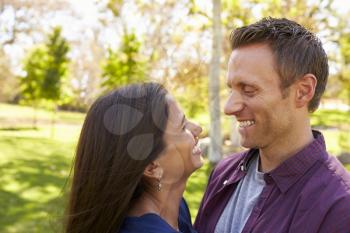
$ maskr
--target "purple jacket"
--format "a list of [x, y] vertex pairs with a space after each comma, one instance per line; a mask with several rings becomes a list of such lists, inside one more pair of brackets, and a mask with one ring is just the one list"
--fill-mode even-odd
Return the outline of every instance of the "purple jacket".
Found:
[[[350, 175], [343, 167], [335, 157], [328, 155], [323, 137], [321, 133], [314, 131], [314, 141], [309, 145], [296, 154], [285, 161], [274, 170], [264, 175], [266, 184], [243, 229], [242, 233], [320, 233], [350, 233]], [[245, 176], [250, 159], [257, 154], [254, 149], [229, 156], [220, 162], [210, 176], [208, 186], [202, 201], [194, 226], [198, 233], [213, 233], [220, 216], [233, 193], [239, 181]]]

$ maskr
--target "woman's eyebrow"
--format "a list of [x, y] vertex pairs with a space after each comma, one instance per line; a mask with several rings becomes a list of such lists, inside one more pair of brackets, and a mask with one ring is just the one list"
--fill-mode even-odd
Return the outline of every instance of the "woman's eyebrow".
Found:
[[179, 126], [179, 127], [183, 127], [182, 126], [184, 123], [186, 118], [184, 114], [181, 121], [181, 122]]

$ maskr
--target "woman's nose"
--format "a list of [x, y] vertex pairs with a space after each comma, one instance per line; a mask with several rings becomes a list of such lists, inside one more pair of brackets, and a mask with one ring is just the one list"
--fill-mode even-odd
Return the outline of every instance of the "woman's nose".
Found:
[[202, 127], [199, 125], [193, 122], [191, 122], [191, 129], [190, 129], [192, 133], [195, 137], [197, 137], [201, 134], [202, 130]]

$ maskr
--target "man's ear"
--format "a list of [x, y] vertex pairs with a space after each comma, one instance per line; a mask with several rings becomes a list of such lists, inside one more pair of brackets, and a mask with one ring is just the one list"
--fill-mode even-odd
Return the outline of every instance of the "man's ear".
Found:
[[154, 161], [147, 165], [147, 166], [144, 171], [144, 176], [151, 179], [155, 179], [160, 180], [162, 178], [163, 174], [163, 169], [158, 161]]
[[317, 81], [315, 75], [311, 74], [305, 74], [304, 76], [297, 80], [295, 84], [296, 90], [296, 94], [295, 99], [297, 108], [301, 108], [308, 105], [311, 100], [313, 97], [315, 92]]

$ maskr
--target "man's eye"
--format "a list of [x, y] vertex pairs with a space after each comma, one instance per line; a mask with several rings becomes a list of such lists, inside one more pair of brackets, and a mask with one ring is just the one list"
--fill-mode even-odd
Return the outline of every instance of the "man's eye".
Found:
[[252, 87], [246, 86], [247, 87], [243, 87], [243, 92], [247, 94], [254, 94], [256, 91], [256, 89]]

